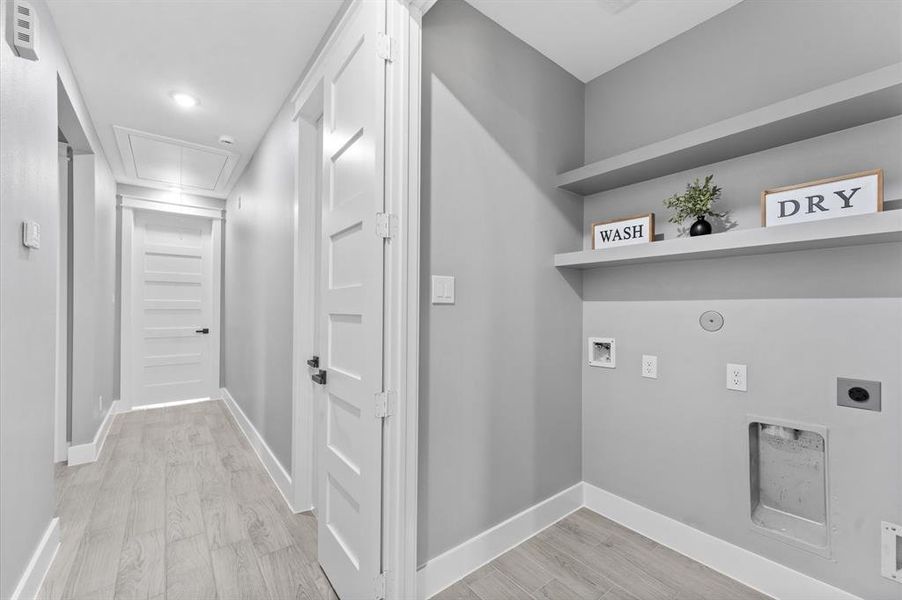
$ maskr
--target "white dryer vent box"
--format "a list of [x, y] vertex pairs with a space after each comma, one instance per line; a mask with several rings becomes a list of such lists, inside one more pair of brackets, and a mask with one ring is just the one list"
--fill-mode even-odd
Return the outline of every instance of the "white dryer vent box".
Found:
[[38, 60], [37, 51], [37, 37], [38, 21], [36, 12], [31, 4], [23, 0], [10, 0], [8, 4], [9, 10], [7, 17], [7, 42], [17, 56], [30, 60]]

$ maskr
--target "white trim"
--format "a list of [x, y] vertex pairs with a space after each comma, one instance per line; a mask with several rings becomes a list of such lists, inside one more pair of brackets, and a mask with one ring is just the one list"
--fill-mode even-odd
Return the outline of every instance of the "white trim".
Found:
[[322, 77], [322, 69], [326, 60], [349, 22], [362, 4], [363, 0], [350, 0], [349, 5], [331, 32], [314, 60], [309, 66], [301, 82], [289, 98], [293, 105], [292, 119], [297, 118], [313, 93], [315, 93]]
[[67, 459], [69, 443], [68, 438], [69, 347], [69, 238], [69, 199], [71, 188], [69, 175], [71, 171], [68, 154], [69, 146], [65, 143], [58, 143], [58, 167], [64, 168], [66, 172], [59, 172], [60, 188], [58, 196], [59, 216], [59, 233], [55, 319], [54, 414], [54, 462], [62, 462]]
[[212, 303], [211, 326], [209, 346], [211, 351], [210, 365], [210, 377], [211, 385], [210, 394], [215, 396], [215, 391], [222, 384], [221, 362], [223, 321], [221, 315], [221, 309], [223, 300], [222, 289], [223, 266], [222, 268], [223, 250], [222, 236], [223, 219], [214, 219], [211, 223], [211, 243], [212, 247], [211, 260], [211, 295]]
[[581, 482], [531, 507], [430, 560], [418, 570], [417, 599], [428, 599], [537, 533], [582, 507], [610, 519], [753, 589], [779, 600], [863, 600], [857, 596], [651, 510], [585, 482]]
[[418, 407], [420, 258], [420, 186], [421, 16], [414, 6], [404, 0], [388, 2], [387, 32], [396, 51], [386, 75], [386, 146], [385, 151], [386, 209], [399, 223], [398, 232], [387, 246], [386, 263], [386, 307], [387, 389], [395, 393], [393, 415], [385, 421], [384, 484], [385, 488], [383, 549], [384, 563], [389, 573], [386, 592], [387, 597], [414, 598], [417, 592], [417, 550]]
[[211, 219], [211, 295], [212, 299], [210, 343], [211, 394], [215, 394], [220, 384], [221, 341], [222, 263], [222, 226], [225, 210], [200, 207], [193, 207], [124, 195], [119, 195], [119, 207], [121, 211], [120, 266], [120, 324], [120, 394], [122, 398], [121, 413], [134, 407], [132, 347], [136, 338], [131, 326], [125, 325], [133, 323], [133, 288], [132, 275], [140, 271], [133, 250], [135, 211], [142, 210], [199, 217]]
[[317, 174], [322, 168], [320, 136], [316, 122], [322, 115], [322, 95], [313, 96], [311, 114], [299, 113], [294, 121], [297, 125], [298, 154], [295, 200], [294, 204], [293, 243], [294, 262], [293, 269], [292, 398], [292, 473], [295, 506], [302, 511], [315, 509], [316, 452], [314, 447], [316, 432], [315, 404], [306, 360], [317, 353], [315, 334], [316, 306], [315, 300], [319, 281], [318, 253], [320, 213], [318, 209]]
[[212, 401], [215, 399], [207, 396], [199, 398], [150, 404], [135, 406], [127, 410], [134, 412], [134, 411], [147, 410], [180, 406]]
[[132, 327], [127, 324], [133, 323], [133, 296], [131, 283], [132, 279], [132, 272], [136, 270], [135, 260], [132, 249], [134, 234], [135, 217], [134, 210], [128, 210], [120, 204], [121, 237], [119, 241], [120, 247], [120, 375], [120, 393], [124, 409], [131, 408], [133, 401], [132, 386], [132, 358], [129, 350], [133, 345], [133, 338]]
[[222, 399], [253, 449], [283, 497], [286, 503], [293, 512], [300, 512], [295, 509], [291, 500], [292, 494], [292, 479], [266, 443], [264, 439], [234, 399], [226, 388], [220, 388]]
[[104, 445], [113, 419], [120, 411], [121, 404], [119, 400], [114, 400], [111, 404], [105, 416], [92, 441], [88, 443], [76, 445], [70, 445], [68, 449], [68, 467], [94, 462], [100, 457]]
[[9, 600], [29, 600], [36, 597], [52, 564], [60, 545], [60, 523], [58, 517], [54, 517], [50, 522], [43, 536], [31, 558]]
[[588, 483], [584, 483], [584, 503], [587, 508], [711, 568], [764, 594], [782, 600], [862, 600], [856, 596], [766, 558], [627, 500]]
[[408, 4], [412, 14], [413, 13], [420, 17], [428, 12], [436, 4], [438, 0], [408, 0]]
[[150, 199], [136, 197], [134, 196], [122, 195], [120, 198], [120, 207], [134, 209], [202, 217], [218, 220], [223, 219], [223, 215], [224, 209], [217, 209], [206, 207], [182, 204]]
[[418, 598], [427, 599], [516, 546], [580, 508], [583, 503], [583, 484], [579, 483], [533, 506], [434, 558], [421, 567], [418, 573]]
[[228, 185], [235, 169], [241, 159], [240, 153], [225, 148], [208, 146], [117, 125], [113, 125], [114, 135], [122, 162], [123, 168], [129, 184], [148, 186], [156, 188], [168, 187], [173, 183], [139, 176], [137, 169], [137, 163], [132, 150], [132, 136], [152, 141], [177, 146], [180, 150], [189, 149], [219, 156], [223, 159], [223, 165], [212, 189], [208, 187], [181, 184], [180, 188], [187, 188], [199, 194], [214, 194], [225, 198], [229, 191]]

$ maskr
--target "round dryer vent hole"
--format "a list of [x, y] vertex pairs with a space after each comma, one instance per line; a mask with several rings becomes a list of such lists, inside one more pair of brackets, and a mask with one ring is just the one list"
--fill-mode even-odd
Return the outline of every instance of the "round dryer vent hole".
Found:
[[724, 318], [718, 311], [706, 311], [700, 316], [699, 321], [700, 324], [703, 329], [710, 332], [715, 332], [720, 330], [724, 324]]

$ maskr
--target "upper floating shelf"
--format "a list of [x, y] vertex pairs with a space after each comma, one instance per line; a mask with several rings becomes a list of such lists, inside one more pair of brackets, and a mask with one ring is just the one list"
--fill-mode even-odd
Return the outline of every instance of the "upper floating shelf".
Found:
[[588, 195], [787, 144], [902, 114], [902, 62], [892, 65], [785, 100], [658, 142], [629, 151], [558, 175], [556, 186], [578, 194]]
[[691, 238], [681, 238], [602, 249], [555, 254], [554, 266], [583, 269], [680, 260], [715, 258], [892, 242], [902, 241], [902, 209], [873, 214], [839, 218], [799, 224], [746, 229]]

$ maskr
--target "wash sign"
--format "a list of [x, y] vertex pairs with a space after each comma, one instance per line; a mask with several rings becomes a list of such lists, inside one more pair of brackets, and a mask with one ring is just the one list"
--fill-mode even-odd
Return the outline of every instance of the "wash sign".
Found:
[[654, 241], [654, 213], [642, 215], [601, 222], [592, 223], [592, 231], [593, 249], [599, 249]]
[[881, 169], [864, 172], [763, 191], [761, 202], [762, 224], [767, 227], [828, 219], [846, 216], [874, 213], [883, 210], [883, 173]]

